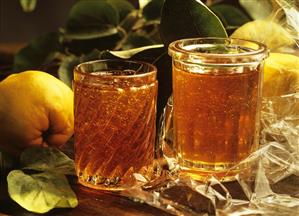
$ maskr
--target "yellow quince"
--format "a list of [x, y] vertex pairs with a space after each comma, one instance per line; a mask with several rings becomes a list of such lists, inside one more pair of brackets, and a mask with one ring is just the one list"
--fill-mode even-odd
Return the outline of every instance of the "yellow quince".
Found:
[[54, 146], [58, 147], [64, 144], [72, 136], [74, 124], [73, 105], [73, 91], [64, 83], [50, 74], [40, 71], [27, 71], [16, 74], [10, 75], [0, 83], [0, 150], [17, 156], [26, 146]]

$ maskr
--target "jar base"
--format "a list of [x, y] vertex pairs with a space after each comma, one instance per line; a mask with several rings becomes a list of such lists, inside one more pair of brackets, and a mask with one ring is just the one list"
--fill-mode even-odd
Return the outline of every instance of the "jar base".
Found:
[[235, 168], [236, 164], [234, 163], [217, 163], [213, 164], [209, 163], [197, 163], [184, 160], [184, 161], [180, 160], [179, 162], [180, 168], [180, 174], [189, 176], [193, 179], [199, 181], [205, 182], [209, 180], [212, 176], [218, 179], [219, 181], [224, 182], [234, 181], [236, 180], [235, 176], [242, 170]]
[[86, 187], [93, 189], [105, 191], [116, 192], [125, 190], [125, 188], [124, 188], [120, 185], [115, 185], [113, 186], [109, 185], [105, 185], [105, 183], [101, 184], [95, 184], [89, 181], [84, 180], [84, 179], [79, 177], [78, 180], [79, 184], [80, 184]]

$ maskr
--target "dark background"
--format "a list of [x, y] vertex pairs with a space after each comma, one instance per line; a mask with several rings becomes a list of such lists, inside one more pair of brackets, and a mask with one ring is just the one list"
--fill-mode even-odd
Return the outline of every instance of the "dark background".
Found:
[[[27, 42], [35, 37], [47, 32], [52, 31], [57, 31], [57, 29], [65, 24], [69, 11], [72, 6], [77, 0], [38, 0], [35, 10], [32, 12], [23, 12], [19, 0], [0, 0], [0, 47], [2, 43], [19, 42]], [[138, 0], [130, 0], [134, 5], [138, 5]]]
[[[70, 9], [78, 0], [38, 0], [34, 11], [30, 12], [24, 12], [21, 7], [20, 0], [0, 0], [0, 80], [6, 77], [11, 72], [11, 66], [13, 63], [14, 55], [31, 40], [36, 37], [41, 35], [41, 34], [53, 31], [58, 31], [59, 27], [63, 27], [65, 25]], [[129, 0], [136, 6], [138, 5], [138, 0]]]
[[[5, 43], [12, 43], [27, 42], [36, 37], [44, 33], [52, 31], [57, 31], [58, 28], [64, 26], [70, 9], [77, 0], [38, 0], [35, 10], [32, 12], [23, 12], [20, 4], [18, 0], [0, 0], [0, 48]], [[224, 0], [223, 2], [227, 4], [238, 5], [238, 0]], [[138, 5], [138, 0], [130, 0], [135, 6]]]
[[[25, 12], [21, 9], [20, 0], [0, 0], [0, 81], [1, 79], [1, 72], [6, 71], [10, 72], [13, 59], [15, 54], [31, 40], [36, 37], [41, 35], [41, 34], [57, 30], [65, 25], [69, 12], [71, 8], [77, 0], [38, 0], [35, 10], [31, 12]], [[238, 0], [224, 0], [221, 2], [228, 4], [238, 5]], [[129, 0], [136, 6], [138, 5], [138, 0]]]
[[70, 9], [76, 0], [39, 0], [34, 11], [29, 13], [23, 12], [20, 4], [18, 0], [0, 0], [0, 43], [21, 42], [27, 42], [33, 38], [43, 33], [51, 31], [57, 31], [58, 28], [64, 25]]

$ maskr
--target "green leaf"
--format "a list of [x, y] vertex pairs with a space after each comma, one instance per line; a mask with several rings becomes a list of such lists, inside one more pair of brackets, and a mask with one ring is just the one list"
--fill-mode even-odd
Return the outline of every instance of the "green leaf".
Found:
[[75, 194], [69, 185], [67, 180], [65, 176], [61, 174], [51, 172], [47, 172], [36, 174], [29, 175], [20, 170], [11, 171], [7, 177], [8, 187], [8, 192], [10, 197], [21, 206], [27, 210], [32, 212], [41, 213], [45, 213], [56, 207], [61, 208], [66, 208], [70, 207], [73, 208], [78, 205], [78, 201]]
[[110, 50], [114, 49], [121, 38], [121, 35], [117, 33], [118, 34], [113, 34], [108, 36], [90, 39], [74, 39], [70, 41], [66, 41], [64, 44], [68, 49], [68, 51], [76, 55], [88, 54], [88, 53], [93, 51], [95, 49], [101, 50], [105, 50], [109, 49]]
[[60, 80], [61, 80], [70, 87], [72, 87], [73, 74], [73, 70], [75, 66], [79, 64], [80, 62], [79, 58], [73, 55], [67, 57], [65, 57], [60, 64], [58, 71], [58, 76]]
[[271, 14], [272, 10], [272, 5], [271, 0], [239, 0], [240, 5], [241, 5], [252, 18], [256, 20], [257, 19], [263, 19], [267, 17]]
[[90, 28], [91, 29], [85, 28], [87, 29], [82, 29], [74, 31], [69, 31], [65, 29], [62, 28], [61, 31], [63, 33], [66, 40], [85, 40], [99, 38], [113, 35], [117, 33], [118, 33], [118, 29], [113, 27], [114, 28], [110, 28], [103, 31], [101, 30]]
[[118, 12], [119, 14], [119, 18], [121, 22], [130, 12], [131, 12], [135, 9], [133, 5], [128, 1], [120, 0], [107, 0], [107, 2], [115, 8]]
[[123, 31], [122, 33], [127, 34], [127, 32], [128, 32], [132, 31], [138, 21], [139, 23], [141, 19], [140, 18], [140, 14], [138, 10], [134, 10], [134, 11], [128, 14], [125, 19], [123, 19], [119, 26]]
[[235, 29], [244, 24], [250, 21], [251, 21], [250, 18], [239, 9], [238, 8], [231, 5], [225, 4], [215, 4], [217, 5], [213, 5], [210, 7], [215, 14], [219, 17], [225, 26], [226, 29], [228, 30]]
[[162, 12], [161, 25], [160, 29], [161, 37], [166, 48], [173, 41], [184, 38], [199, 37], [227, 37], [226, 31], [218, 17], [205, 5], [201, 1], [197, 0], [166, 0], [163, 7]]
[[75, 175], [74, 161], [71, 159], [66, 155], [57, 149], [56, 148], [46, 147], [32, 147], [25, 149], [22, 153], [20, 159], [21, 165], [26, 169], [34, 170], [39, 171], [52, 171], [58, 173]]
[[42, 67], [46, 64], [50, 62], [56, 57], [54, 53], [61, 51], [62, 47], [62, 46], [59, 41], [59, 34], [54, 32], [50, 33], [47, 33], [40, 36], [34, 39], [25, 47], [20, 50], [16, 55], [14, 59], [14, 65], [13, 67], [15, 71], [22, 71], [30, 69], [42, 69]]
[[[128, 59], [133, 58], [133, 57], [138, 55], [141, 58], [144, 56], [151, 56], [151, 60], [154, 61], [164, 50], [165, 52], [164, 47], [162, 44], [157, 44], [159, 45], [154, 45], [141, 47], [127, 50], [121, 51], [109, 51], [109, 53], [116, 57], [124, 59]], [[154, 50], [156, 54], [153, 54]], [[139, 60], [143, 60], [141, 59], [139, 59]]]
[[122, 49], [125, 50], [132, 49], [134, 48], [146, 46], [153, 45], [154, 43], [146, 34], [142, 34], [132, 33], [130, 34], [129, 34], [124, 44], [122, 44]]
[[161, 15], [161, 11], [165, 0], [152, 0], [143, 8], [142, 12], [145, 19], [150, 20], [160, 19]]
[[75, 39], [82, 38], [84, 34], [86, 36], [90, 31], [91, 35], [87, 38], [96, 37], [103, 37], [109, 35], [115, 34], [117, 31], [117, 26], [119, 22], [120, 17], [118, 11], [112, 5], [105, 1], [93, 0], [87, 0], [83, 1], [78, 1], [71, 9], [68, 18], [65, 31], [67, 39]]
[[132, 4], [126, 1], [120, 0], [108, 0], [101, 2], [93, 0], [87, 0], [82, 3], [78, 3], [72, 7], [68, 20], [66, 28], [62, 28], [61, 30], [67, 40], [72, 40], [76, 39], [80, 40], [85, 39], [91, 39], [109, 36], [118, 33], [117, 25], [118, 25], [120, 21], [124, 19], [129, 13], [135, 9]]
[[38, 0], [19, 0], [20, 2], [20, 4], [24, 12], [31, 12], [35, 9], [37, 1]]

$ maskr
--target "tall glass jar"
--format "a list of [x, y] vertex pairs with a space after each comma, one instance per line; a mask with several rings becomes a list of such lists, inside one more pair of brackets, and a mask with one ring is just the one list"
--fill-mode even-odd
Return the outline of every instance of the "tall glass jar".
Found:
[[175, 41], [169, 45], [169, 53], [172, 57], [173, 79], [173, 101], [174, 147], [181, 171], [197, 179], [202, 179], [212, 175], [227, 181], [239, 170], [232, 169], [236, 164], [247, 157], [258, 148], [259, 140], [259, 128], [262, 80], [263, 74], [263, 63], [268, 54], [266, 46], [257, 42], [245, 40], [225, 38], [193, 38]]

